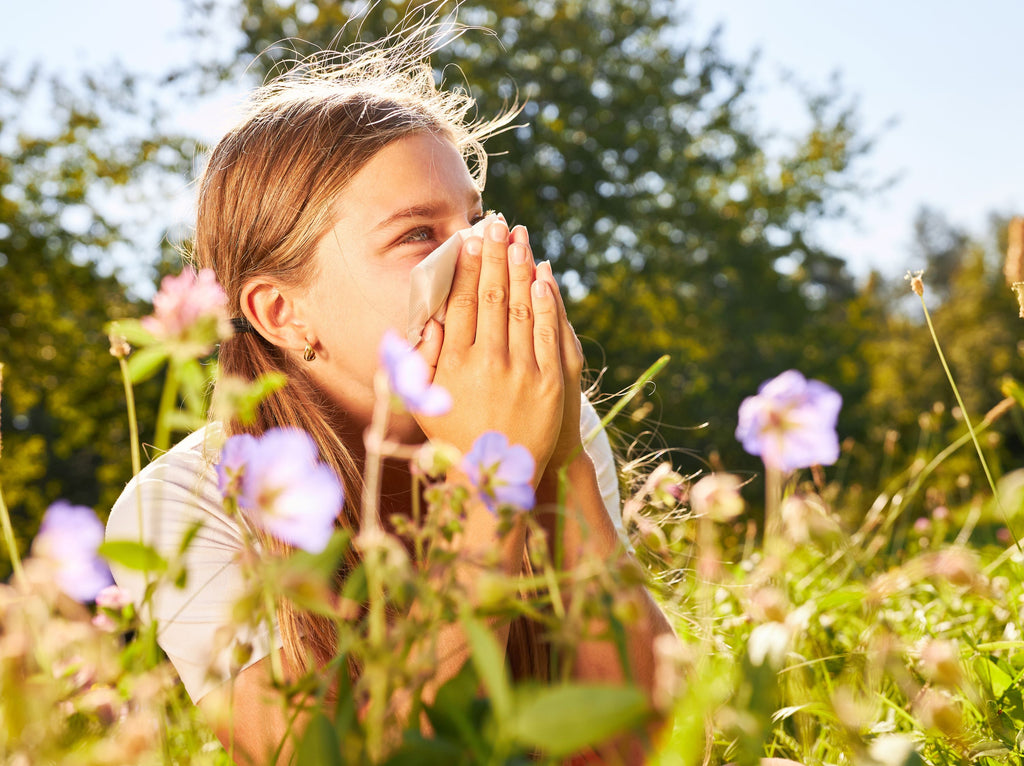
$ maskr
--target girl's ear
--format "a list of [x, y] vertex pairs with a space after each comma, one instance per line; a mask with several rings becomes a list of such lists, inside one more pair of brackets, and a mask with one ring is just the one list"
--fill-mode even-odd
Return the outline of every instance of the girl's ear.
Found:
[[307, 325], [298, 313], [296, 304], [289, 291], [284, 293], [276, 284], [254, 279], [244, 285], [241, 291], [240, 300], [242, 312], [256, 331], [272, 344], [281, 348], [301, 352], [309, 341]]

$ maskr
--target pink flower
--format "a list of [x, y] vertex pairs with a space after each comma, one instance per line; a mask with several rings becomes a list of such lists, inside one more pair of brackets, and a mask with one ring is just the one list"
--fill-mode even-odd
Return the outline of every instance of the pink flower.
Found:
[[712, 473], [701, 478], [690, 490], [690, 502], [695, 513], [701, 516], [706, 516], [717, 522], [727, 522], [739, 516], [744, 511], [744, 502], [740, 494], [741, 481], [735, 476], [725, 473]]
[[160, 290], [153, 299], [154, 313], [141, 320], [142, 326], [160, 340], [179, 339], [187, 335], [190, 329], [205, 319], [213, 320], [219, 328], [227, 324], [227, 298], [211, 269], [203, 269], [197, 273], [188, 267], [177, 276], [167, 276], [162, 279]]

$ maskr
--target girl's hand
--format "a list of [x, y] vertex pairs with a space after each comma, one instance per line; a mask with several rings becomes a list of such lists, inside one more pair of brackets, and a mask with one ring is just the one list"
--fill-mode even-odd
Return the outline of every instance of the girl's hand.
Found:
[[[581, 345], [567, 317], [567, 313], [549, 262], [545, 261], [536, 268], [535, 278], [548, 284], [556, 301], [559, 325], [559, 341], [564, 395], [562, 409], [562, 418], [558, 438], [549, 462], [550, 469], [560, 469], [573, 455], [582, 449], [582, 440], [580, 431], [581, 409], [581, 381], [584, 358]], [[517, 227], [512, 234], [513, 242], [529, 244], [526, 228]]]
[[[436, 352], [436, 367], [433, 380], [451, 393], [454, 403], [451, 412], [441, 417], [416, 417], [426, 437], [451, 443], [465, 452], [482, 433], [493, 430], [503, 432], [511, 443], [526, 445], [537, 463], [535, 482], [539, 479], [558, 443], [566, 395], [563, 380], [563, 353], [561, 337], [560, 297], [551, 279], [534, 279], [534, 265], [525, 230], [518, 228], [512, 241], [504, 221], [491, 224], [483, 239], [472, 237], [463, 243], [449, 299], [445, 328], [432, 324], [420, 350], [430, 365]], [[575, 394], [578, 441], [578, 381]]]

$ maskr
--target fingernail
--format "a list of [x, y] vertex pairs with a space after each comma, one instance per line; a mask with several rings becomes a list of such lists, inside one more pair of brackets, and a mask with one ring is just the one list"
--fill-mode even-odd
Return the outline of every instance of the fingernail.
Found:
[[508, 228], [504, 221], [496, 221], [488, 227], [488, 236], [492, 241], [501, 242], [506, 242], [508, 238]]
[[434, 334], [434, 326], [432, 321], [428, 321], [424, 328], [423, 339], [424, 342], [430, 341]]
[[512, 241], [518, 243], [525, 245], [529, 243], [529, 236], [526, 227], [518, 225], [512, 229], [511, 236]]
[[549, 295], [548, 289], [545, 283], [539, 280], [535, 280], [532, 285], [532, 292], [535, 298], [543, 298]]
[[465, 244], [466, 251], [471, 255], [476, 256], [481, 254], [482, 250], [482, 240], [476, 237], [470, 237]]
[[553, 280], [553, 274], [551, 265], [549, 261], [544, 261], [539, 264], [538, 269], [539, 270], [543, 269], [547, 277], [548, 278]]
[[516, 265], [521, 265], [526, 263], [528, 255], [526, 248], [522, 244], [514, 243], [509, 246], [509, 256], [512, 263]]

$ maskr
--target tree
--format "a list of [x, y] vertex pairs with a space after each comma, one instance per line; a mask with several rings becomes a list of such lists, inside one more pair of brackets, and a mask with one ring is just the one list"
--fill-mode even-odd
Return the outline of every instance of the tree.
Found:
[[[101, 276], [96, 259], [117, 244], [130, 244], [122, 225], [101, 211], [114, 206], [115, 193], [149, 172], [180, 171], [189, 147], [181, 141], [127, 137], [114, 131], [98, 112], [105, 107], [111, 115], [119, 108], [106, 97], [115, 91], [123, 106], [133, 93], [130, 81], [108, 83], [111, 92], [94, 84], [81, 93], [33, 75], [20, 83], [0, 79], [0, 281], [0, 361], [4, 366], [0, 428], [3, 434], [0, 481], [22, 545], [32, 537], [45, 507], [57, 498], [108, 509], [131, 474], [123, 388], [103, 327], [111, 319], [140, 314], [146, 304], [129, 296], [125, 287], [114, 275]], [[40, 131], [25, 124], [26, 104], [41, 104], [49, 117], [49, 128]], [[155, 410], [155, 391], [143, 388], [139, 395], [142, 418]]]

